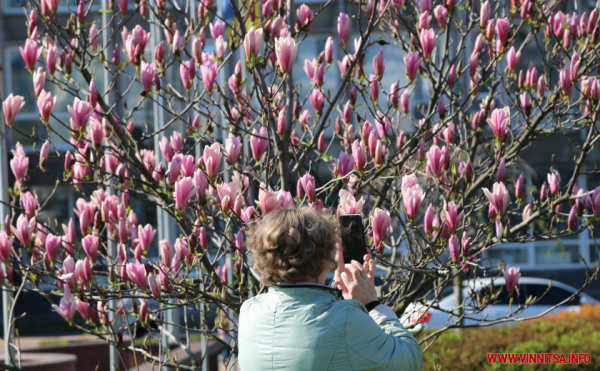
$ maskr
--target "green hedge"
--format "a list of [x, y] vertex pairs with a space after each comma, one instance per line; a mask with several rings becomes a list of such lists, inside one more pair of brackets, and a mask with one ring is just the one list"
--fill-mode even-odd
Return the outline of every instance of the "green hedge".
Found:
[[[449, 330], [442, 334], [425, 353], [425, 370], [575, 370], [600, 370], [600, 305], [584, 305], [580, 312], [571, 312], [563, 311], [534, 320], [513, 325], [478, 329], [464, 329], [458, 334], [453, 330]], [[568, 357], [568, 353], [590, 353], [592, 363], [571, 365], [561, 364], [488, 364], [487, 353], [562, 353]], [[420, 345], [424, 348], [428, 345], [424, 343]], [[420, 335], [420, 340], [426, 336]]]

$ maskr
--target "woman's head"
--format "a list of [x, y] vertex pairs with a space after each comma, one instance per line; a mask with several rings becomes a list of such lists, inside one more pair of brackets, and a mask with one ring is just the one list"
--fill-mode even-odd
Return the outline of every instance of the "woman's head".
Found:
[[305, 277], [317, 278], [324, 270], [328, 271], [335, 268], [335, 263], [334, 253], [337, 240], [335, 226], [330, 218], [310, 207], [290, 207], [273, 211], [263, 217], [260, 223], [250, 235], [247, 242], [248, 247], [252, 253], [252, 260], [254, 268], [261, 274], [263, 283], [270, 285], [280, 282], [287, 282], [294, 283]]

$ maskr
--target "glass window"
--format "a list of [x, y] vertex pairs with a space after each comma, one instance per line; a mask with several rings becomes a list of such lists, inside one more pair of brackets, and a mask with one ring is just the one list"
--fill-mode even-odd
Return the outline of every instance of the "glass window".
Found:
[[[541, 305], [550, 306], [555, 305], [565, 300], [573, 294], [561, 288], [551, 287], [546, 294], [546, 290], [548, 290], [548, 286], [545, 285], [529, 284], [525, 286], [527, 286], [527, 295], [537, 297], [535, 298], [540, 298], [539, 301], [532, 305]], [[570, 305], [579, 304], [579, 297], [577, 297], [572, 301], [565, 304]]]
[[535, 265], [568, 264], [579, 264], [579, 246], [566, 246], [560, 243], [560, 240], [556, 240], [556, 245], [540, 246], [535, 246]]
[[520, 247], [508, 248], [493, 248], [488, 251], [488, 257], [490, 260], [491, 265], [496, 265], [501, 258], [504, 263], [511, 265], [520, 265], [529, 263], [528, 249], [528, 245], [524, 245]]
[[[492, 286], [483, 287], [479, 292], [479, 297], [490, 297], [494, 293], [499, 292], [498, 295], [494, 301], [497, 305], [508, 305], [511, 297], [512, 299], [512, 305], [524, 305], [526, 300], [526, 295], [522, 288], [519, 290], [514, 290], [512, 294], [509, 294], [504, 285], [500, 286], [494, 286], [492, 290]], [[477, 304], [477, 297], [469, 298], [469, 303]]]

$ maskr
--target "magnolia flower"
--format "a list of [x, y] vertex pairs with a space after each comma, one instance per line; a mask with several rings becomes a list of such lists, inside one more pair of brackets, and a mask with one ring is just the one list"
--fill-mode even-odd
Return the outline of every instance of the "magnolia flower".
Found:
[[67, 321], [72, 322], [77, 308], [76, 305], [76, 301], [72, 295], [71, 290], [69, 286], [65, 286], [65, 292], [64, 296], [60, 299], [59, 305], [52, 304], [52, 308]]
[[357, 139], [353, 142], [352, 147], [352, 154], [356, 168], [359, 170], [363, 170], [365, 168], [366, 164], [366, 151], [359, 139]]
[[358, 202], [355, 198], [351, 193], [344, 189], [341, 189], [339, 193], [340, 203], [339, 201], [338, 212], [337, 210], [338, 215], [355, 214], [361, 214], [363, 206], [365, 201], [362, 196]]
[[521, 276], [519, 267], [515, 268], [516, 267], [512, 267], [508, 268], [504, 271], [505, 281], [506, 288], [509, 293], [512, 293], [516, 287]]
[[311, 29], [313, 14], [312, 10], [305, 4], [303, 4], [298, 7], [296, 14], [296, 21], [295, 28], [298, 30], [303, 30], [307, 32], [311, 31]]
[[404, 204], [407, 215], [408, 218], [413, 221], [415, 220], [424, 197], [423, 191], [417, 182], [415, 174], [412, 174], [403, 178], [401, 190]]
[[83, 101], [76, 97], [74, 100], [73, 106], [67, 106], [70, 116], [70, 121], [71, 127], [74, 131], [85, 130], [88, 121], [90, 117], [93, 112], [92, 106], [87, 101]]
[[11, 128], [15, 120], [16, 116], [25, 104], [23, 96], [15, 96], [11, 93], [5, 100], [3, 103], [3, 110], [6, 123]]
[[186, 204], [190, 201], [194, 194], [196, 190], [192, 178], [186, 177], [175, 183], [174, 197], [175, 201], [175, 209], [180, 210], [184, 209]]
[[261, 127], [257, 133], [256, 129], [253, 129], [251, 138], [250, 139], [250, 145], [252, 154], [255, 161], [259, 162], [262, 156], [266, 151], [269, 144], [267, 131], [265, 127]]
[[222, 156], [219, 143], [214, 143], [209, 146], [205, 146], [202, 158], [205, 166], [206, 172], [209, 177], [214, 177], [218, 174], [218, 170], [220, 165]]
[[291, 69], [295, 60], [297, 52], [297, 45], [294, 39], [290, 36], [278, 38], [275, 42], [275, 50], [277, 59], [277, 63], [282, 74], [285, 74], [292, 70]]
[[434, 48], [438, 38], [435, 34], [435, 32], [432, 28], [421, 32], [420, 38], [423, 54], [426, 60], [430, 60]]
[[456, 205], [454, 201], [449, 202], [451, 203], [444, 202], [444, 205], [440, 215], [441, 218], [448, 230], [448, 233], [454, 233], [458, 228], [463, 218], [464, 212], [458, 213]]
[[228, 162], [232, 165], [236, 163], [241, 152], [242, 148], [242, 142], [240, 137], [236, 137], [231, 134], [230, 133], [226, 141], [225, 150], [227, 154]]
[[483, 191], [488, 199], [492, 208], [494, 209], [495, 213], [499, 216], [503, 215], [506, 212], [510, 198], [509, 193], [506, 187], [503, 182], [496, 182], [493, 186], [493, 190], [491, 193], [488, 188], [483, 188]]
[[253, 26], [246, 34], [244, 40], [243, 45], [247, 61], [251, 61], [259, 55], [263, 40], [263, 29], [261, 28], [255, 30]]
[[405, 70], [406, 74], [409, 80], [410, 81], [414, 80], [418, 71], [420, 67], [421, 61], [422, 61], [418, 53], [414, 52], [409, 52], [404, 56]]
[[307, 196], [312, 202], [316, 201], [315, 181], [313, 176], [309, 174], [305, 174], [304, 176], [300, 178], [301, 183], [304, 190]]
[[344, 13], [340, 13], [338, 20], [337, 27], [340, 45], [341, 45], [344, 49], [348, 41], [348, 39], [350, 28], [350, 21], [348, 15]]
[[447, 161], [445, 153], [436, 145], [433, 145], [427, 153], [427, 170], [433, 175], [437, 178], [441, 177], [444, 166], [444, 163]]
[[31, 38], [26, 40], [24, 48], [20, 47], [20, 52], [23, 59], [28, 70], [33, 71], [36, 63], [40, 56], [42, 52], [42, 48], [38, 48], [37, 42]]
[[388, 212], [379, 208], [376, 208], [370, 218], [372, 228], [373, 232], [374, 245], [378, 250], [378, 252], [382, 253], [383, 249], [382, 245], [387, 235], [387, 232], [391, 224], [391, 218]]
[[145, 265], [138, 261], [133, 262], [135, 263], [128, 263], [126, 266], [126, 272], [129, 279], [141, 289], [147, 289], [146, 276], [146, 272]]
[[510, 130], [510, 111], [509, 107], [505, 107], [502, 109], [494, 109], [491, 114], [491, 116], [488, 120], [488, 123], [497, 139], [502, 143], [506, 141], [508, 133]]
[[239, 191], [238, 186], [235, 180], [229, 183], [217, 184], [217, 191], [219, 200], [219, 204], [221, 208], [225, 213], [229, 211], [234, 205], [237, 195]]
[[[48, 122], [56, 100], [56, 97], [53, 97], [51, 92], [49, 92], [42, 90], [39, 95], [37, 103], [40, 115], [40, 117], [44, 122]], [[70, 106], [67, 107], [70, 108]]]
[[85, 236], [82, 240], [82, 246], [86, 254], [92, 263], [95, 263], [97, 260], [97, 253], [99, 246], [99, 240], [98, 235], [95, 231], [93, 234], [89, 234]]

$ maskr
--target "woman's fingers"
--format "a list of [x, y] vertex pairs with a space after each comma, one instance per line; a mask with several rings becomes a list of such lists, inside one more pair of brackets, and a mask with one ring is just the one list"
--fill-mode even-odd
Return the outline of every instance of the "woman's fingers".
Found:
[[343, 287], [345, 287], [344, 293], [348, 293], [349, 292], [348, 288], [352, 283], [351, 279], [349, 278], [347, 273], [346, 272], [342, 272], [341, 275], [340, 274], [343, 283]]
[[348, 271], [350, 271], [352, 278], [354, 281], [358, 281], [360, 277], [361, 278], [362, 278], [360, 273], [358, 269], [355, 265], [351, 264], [346, 264], [345, 266]]
[[351, 264], [355, 267], [356, 267], [360, 274], [361, 278], [365, 279], [367, 278], [365, 269], [364, 268], [362, 264], [354, 260], [352, 260]]
[[368, 275], [367, 275], [370, 280], [374, 281], [375, 275], [375, 264], [374, 260], [370, 259], [368, 262], [369, 266], [368, 273]]

